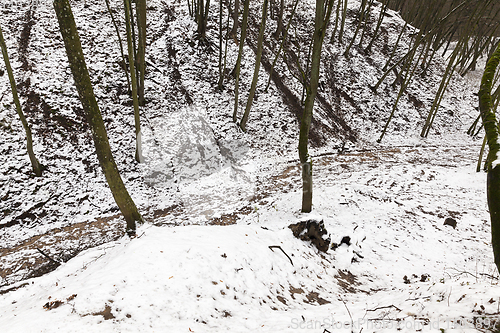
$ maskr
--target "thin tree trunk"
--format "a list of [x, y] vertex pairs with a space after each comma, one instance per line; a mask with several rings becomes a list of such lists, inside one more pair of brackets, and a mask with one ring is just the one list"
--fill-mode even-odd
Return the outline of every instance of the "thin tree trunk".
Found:
[[[227, 52], [229, 35], [229, 31], [227, 31], [226, 32], [225, 43], [225, 47], [223, 60], [222, 69], [220, 70], [220, 74], [218, 84], [219, 89], [222, 90], [224, 86], [224, 79], [226, 70], [227, 58]], [[230, 0], [228, 8], [227, 29], [228, 30], [229, 30], [230, 9], [231, 5], [231, 0]], [[222, 36], [222, 32], [221, 30], [221, 34]]]
[[222, 91], [223, 83], [222, 52], [223, 54], [223, 35], [222, 37], [223, 29], [223, 5], [222, 1], [219, 1], [219, 37], [218, 35], [219, 41], [219, 48], [218, 63], [219, 73], [218, 88], [221, 92]]
[[340, 9], [342, 5], [342, 1], [344, 0], [337, 0], [339, 1], [337, 5], [336, 6], [336, 16], [333, 30], [331, 36], [330, 41], [328, 41], [332, 44], [334, 43], [335, 37], [338, 27], [340, 15]]
[[234, 39], [236, 39], [238, 26], [239, 9], [240, 5], [240, 0], [235, 0], [234, 8], [233, 13], [233, 17], [232, 15], [233, 21], [233, 26], [231, 31], [230, 34]]
[[206, 0], [206, 4], [203, 0], [198, 0], [198, 9], [197, 18], [196, 20], [198, 25], [197, 36], [197, 37], [201, 43], [205, 43], [206, 39], [206, 31], [208, 18], [208, 14], [210, 2], [210, 0]]
[[17, 87], [9, 59], [6, 44], [3, 35], [1, 27], [0, 28], [0, 46], [2, 50], [2, 53], [8, 74], [16, 110], [19, 116], [25, 131], [27, 140], [27, 150], [28, 154], [32, 167], [33, 171], [37, 177], [41, 177], [43, 168], [37, 159], [34, 153], [33, 148], [32, 134], [28, 123], [22, 111], [17, 91]]
[[373, 36], [370, 42], [366, 48], [365, 50], [368, 52], [371, 52], [371, 49], [373, 45], [379, 34], [379, 31], [385, 15], [387, 11], [388, 1], [386, 1], [386, 3], [382, 5], [382, 6], [377, 23], [376, 27], [374, 31]]
[[115, 200], [121, 211], [127, 223], [127, 234], [131, 236], [135, 235], [136, 225], [136, 221], [140, 222], [144, 221], [139, 213], [136, 206], [125, 187], [118, 170], [111, 151], [106, 130], [104, 124], [93, 90], [83, 53], [79, 36], [69, 2], [68, 0], [54, 0], [53, 4], [58, 20], [70, 66], [81, 103], [86, 114], [87, 119], [90, 126], [99, 162]]
[[270, 83], [276, 63], [279, 56], [282, 50], [288, 36], [289, 29], [296, 10], [299, 0], [296, 0], [294, 6], [290, 15], [289, 21], [285, 30], [280, 46], [276, 54], [270, 69], [269, 73], [269, 77], [266, 85], [265, 90], [267, 93]]
[[259, 33], [257, 50], [256, 55], [256, 60], [252, 82], [248, 97], [245, 111], [241, 121], [240, 126], [243, 131], [246, 131], [246, 126], [256, 90], [261, 61], [263, 48], [264, 33], [266, 24], [267, 10], [268, 4], [268, 0], [264, 0], [263, 5], [262, 15], [260, 28]]
[[339, 41], [340, 45], [342, 43], [345, 26], [346, 18], [347, 14], [347, 10], [348, 0], [344, 0], [342, 15], [341, 25], [339, 33]]
[[299, 144], [298, 148], [300, 161], [302, 165], [303, 195], [302, 200], [302, 212], [309, 213], [312, 209], [312, 162], [308, 153], [308, 141], [315, 97], [316, 97], [320, 73], [321, 52], [327, 25], [329, 21], [334, 0], [328, 0], [325, 14], [325, 0], [316, 0], [315, 29], [313, 37], [313, 46], [310, 77], [309, 84], [306, 84], [307, 95], [304, 110], [301, 121], [299, 139]]
[[137, 79], [138, 79], [137, 86], [138, 101], [139, 105], [144, 106], [145, 102], [144, 90], [145, 76], [145, 60], [146, 38], [146, 30], [147, 22], [146, 11], [147, 9], [146, 4], [146, 0], [137, 0], [136, 9], [137, 18], [138, 34], [137, 66], [139, 75]]
[[242, 24], [241, 31], [241, 36], [240, 40], [238, 56], [236, 65], [235, 70], [235, 101], [233, 115], [233, 120], [235, 123], [237, 122], [238, 104], [239, 85], [240, 73], [241, 62], [243, 54], [243, 48], [246, 37], [247, 24], [249, 11], [249, 4], [250, 0], [244, 0], [244, 7]]
[[[127, 0], [129, 4], [129, 19], [131, 32], [133, 48], [134, 60], [135, 62], [137, 59], [137, 49], [136, 40], [137, 40], [136, 36], [135, 27], [134, 14], [131, 0]], [[134, 63], [135, 72], [136, 78], [140, 76], [139, 73], [136, 63]]]
[[476, 168], [476, 172], [480, 172], [481, 170], [482, 161], [485, 149], [485, 147], [487, 143], [487, 136], [485, 136], [483, 140], [478, 158], [478, 160]]
[[360, 5], [359, 14], [359, 21], [351, 41], [344, 52], [344, 56], [347, 58], [349, 56], [349, 52], [352, 46], [354, 45], [355, 41], [365, 17], [365, 11], [366, 5], [368, 0], [362, 0]]
[[278, 16], [277, 28], [274, 34], [275, 39], [279, 39], [283, 33], [283, 23], [284, 5], [284, 0], [280, 0], [280, 5], [279, 9]]
[[364, 37], [366, 33], [367, 29], [369, 29], [369, 25], [368, 22], [370, 17], [371, 9], [374, 0], [371, 0], [365, 12], [363, 20], [364, 20], [364, 24], [360, 39], [358, 46], [361, 48], [363, 47], [363, 43]]
[[134, 112], [135, 131], [136, 137], [136, 148], [135, 157], [136, 161], [140, 163], [143, 162], [142, 149], [142, 135], [141, 131], [140, 118], [140, 114], [138, 97], [137, 88], [137, 80], [136, 75], [134, 54], [133, 37], [131, 31], [131, 14], [130, 0], [124, 0], [125, 12], [125, 20], [127, 35], [128, 53], [132, 86], [132, 93]]
[[118, 42], [122, 58], [123, 63], [123, 67], [126, 77], [129, 91], [131, 91], [131, 85], [129, 76], [128, 72], [126, 68], [126, 64], [122, 41], [118, 26], [114, 18], [110, 5], [109, 0], [104, 0], [106, 1], [106, 5], [116, 32], [118, 38]]

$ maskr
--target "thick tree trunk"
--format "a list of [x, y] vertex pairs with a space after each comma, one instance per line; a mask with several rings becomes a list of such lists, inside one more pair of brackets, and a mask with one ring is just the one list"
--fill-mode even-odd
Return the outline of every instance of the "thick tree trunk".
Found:
[[68, 0], [54, 0], [54, 7], [58, 20], [60, 29], [64, 42], [68, 59], [80, 100], [90, 126], [99, 162], [115, 200], [125, 218], [127, 225], [127, 232], [130, 236], [135, 235], [136, 225], [136, 221], [142, 221], [142, 218], [124, 185], [113, 157], [108, 140], [107, 133], [104, 124], [93, 90], [83, 53], [79, 36], [69, 2]]
[[302, 212], [309, 213], [312, 209], [312, 162], [308, 153], [308, 141], [314, 103], [317, 91], [320, 73], [320, 68], [321, 52], [327, 25], [329, 21], [334, 0], [328, 0], [325, 7], [325, 0], [316, 0], [315, 28], [313, 38], [313, 48], [312, 53], [310, 78], [309, 83], [305, 83], [306, 91], [306, 97], [304, 109], [301, 122], [299, 138], [299, 144], [298, 148], [300, 161], [302, 165], [303, 194], [302, 203]]
[[206, 34], [207, 25], [208, 21], [208, 17], [210, 4], [210, 0], [206, 0], [204, 3], [205, 0], [197, 0], [198, 2], [196, 17], [197, 27], [197, 37], [202, 44], [203, 44], [207, 41]]
[[31, 130], [27, 121], [22, 111], [17, 91], [17, 87], [9, 59], [7, 49], [3, 35], [1, 27], [0, 28], [0, 45], [2, 53], [10, 81], [13, 98], [16, 108], [16, 110], [19, 116], [25, 131], [27, 140], [27, 148], [28, 154], [32, 167], [33, 171], [38, 178], [42, 175], [42, 167], [35, 155], [33, 149], [32, 135]]
[[488, 61], [483, 76], [479, 93], [479, 100], [480, 110], [486, 134], [489, 149], [489, 153], [487, 159], [487, 168], [488, 172], [487, 181], [487, 187], [488, 205], [490, 213], [492, 238], [492, 244], [494, 255], [494, 260], [498, 270], [500, 271], [500, 160], [498, 154], [500, 150], [499, 135], [499, 125], [495, 115], [495, 111], [492, 104], [491, 91], [496, 70], [500, 61], [500, 45]]
[[249, 115], [256, 89], [258, 80], [258, 77], [262, 55], [263, 47], [264, 34], [266, 23], [268, 0], [264, 0], [262, 14], [261, 23], [259, 33], [257, 50], [256, 55], [256, 60], [253, 77], [245, 110], [244, 114], [240, 123], [240, 126], [243, 131], [246, 131], [246, 124], [248, 120]]

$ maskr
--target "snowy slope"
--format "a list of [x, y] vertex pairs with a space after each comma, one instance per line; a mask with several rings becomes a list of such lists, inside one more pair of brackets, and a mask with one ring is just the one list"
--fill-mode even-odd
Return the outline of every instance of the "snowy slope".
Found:
[[[427, 153], [446, 157], [430, 163], [421, 157], [424, 149], [410, 148], [402, 154], [389, 151], [353, 154], [323, 159], [319, 169], [332, 169], [329, 177], [319, 177], [315, 194], [315, 217], [322, 217], [333, 241], [339, 244], [341, 237], [350, 236], [352, 244], [321, 254], [309, 244], [294, 238], [287, 225], [307, 216], [299, 215], [300, 192], [295, 189], [286, 194], [275, 194], [266, 198], [268, 204], [255, 207], [255, 211], [233, 226], [213, 226], [141, 227], [136, 239], [123, 238], [82, 253], [50, 274], [27, 281], [27, 285], [3, 295], [0, 301], [0, 322], [5, 332], [85, 331], [89, 332], [165, 332], [219, 332], [225, 330], [271, 332], [322, 332], [326, 329], [345, 332], [365, 330], [386, 332], [426, 330], [466, 331], [496, 318], [500, 293], [492, 260], [484, 195], [484, 174], [474, 174], [472, 165], [462, 161], [468, 156], [455, 157], [454, 165], [439, 165], [450, 160], [445, 150], [428, 148]], [[443, 225], [444, 217], [454, 216], [458, 223], [457, 229]], [[270, 247], [280, 245], [291, 261], [278, 249]]]
[[[23, 101], [34, 130], [37, 155], [48, 168], [41, 179], [32, 178], [21, 126], [13, 109], [6, 75], [0, 76], [0, 129], [5, 140], [0, 141], [0, 278], [0, 325], [2, 332], [138, 332], [218, 332], [222, 331], [249, 332], [398, 331], [474, 331], [474, 326], [486, 329], [499, 314], [500, 290], [492, 258], [485, 193], [485, 173], [474, 173], [480, 141], [463, 134], [476, 116], [475, 86], [456, 76], [428, 139], [418, 137], [445, 61], [438, 58], [427, 76], [417, 78], [403, 98], [384, 142], [375, 144], [397, 94], [390, 76], [377, 96], [369, 88], [380, 76], [387, 50], [403, 23], [395, 12], [383, 22], [388, 38], [380, 41], [369, 59], [355, 46], [348, 60], [341, 55], [345, 45], [325, 44], [322, 88], [315, 112], [314, 171], [314, 216], [322, 218], [335, 244], [348, 235], [352, 242], [322, 255], [311, 245], [294, 238], [287, 225], [308, 217], [300, 213], [300, 171], [296, 150], [298, 130], [292, 102], [274, 81], [265, 93], [266, 70], [262, 72], [246, 134], [239, 131], [231, 121], [234, 99], [230, 77], [225, 91], [217, 91], [217, 52], [208, 53], [199, 48], [194, 38], [195, 28], [184, 1], [150, 1], [147, 89], [148, 103], [142, 110], [145, 164], [135, 165], [132, 109], [126, 90], [115, 33], [103, 2], [89, 1], [72, 3], [98, 100], [107, 126], [112, 148], [126, 184], [147, 222], [132, 240], [122, 237], [124, 226], [101, 173], [71, 79], [51, 3], [33, 2], [31, 15], [28, 3], [2, 2], [0, 18], [18, 80], [25, 88]], [[253, 69], [253, 50], [245, 45], [240, 101], [244, 104]], [[308, 35], [312, 1], [303, 1], [298, 10], [297, 38]], [[300, 101], [301, 87], [281, 62], [278, 69], [284, 87]], [[51, 273], [35, 278], [29, 277], [52, 269], [37, 247], [61, 262], [77, 255]], [[255, 36], [260, 4], [253, 2], [250, 37]], [[348, 36], [352, 34], [354, 10], [359, 7], [359, 1], [349, 1]], [[235, 63], [237, 45], [229, 42], [228, 69]], [[209, 37], [217, 41], [215, 15], [210, 23]], [[457, 220], [457, 229], [442, 224], [447, 217]], [[270, 59], [273, 40], [269, 38], [265, 51]], [[118, 19], [122, 2], [112, 1]], [[219, 2], [212, 2], [212, 13], [217, 13]], [[275, 30], [275, 21], [270, 20], [269, 34]], [[345, 142], [348, 149], [342, 153], [337, 148]], [[287, 256], [273, 245], [281, 246]]]

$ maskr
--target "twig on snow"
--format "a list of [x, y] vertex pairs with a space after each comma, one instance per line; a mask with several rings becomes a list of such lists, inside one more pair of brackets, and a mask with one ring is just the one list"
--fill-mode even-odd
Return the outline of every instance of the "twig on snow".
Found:
[[293, 267], [293, 262], [291, 258], [288, 255], [281, 247], [282, 246], [272, 245], [274, 246], [269, 246], [270, 249], [274, 252], [273, 248], [277, 248], [281, 250], [290, 261]]
[[403, 311], [394, 305], [388, 305], [390, 306], [386, 306], [378, 307], [374, 309], [370, 309], [366, 310], [367, 312], [371, 311], [375, 311], [383, 309], [394, 308], [399, 312]]
[[0, 97], [0, 102], [1, 102], [6, 94], [7, 94], [8, 90], [7, 90], [5, 91], [4, 91], [2, 95]]
[[354, 324], [352, 316], [348, 307], [347, 306], [346, 302], [340, 297], [339, 298], [343, 303], [345, 307], [346, 308], [348, 313], [351, 320], [351, 333], [354, 333]]
[[469, 275], [477, 279], [478, 279], [479, 276], [485, 276], [485, 277], [497, 280], [499, 280], [499, 277], [486, 273], [478, 273], [477, 275], [469, 272], [467, 271], [461, 271], [457, 269], [452, 267], [453, 268], [448, 268], [455, 271], [458, 273], [454, 276], [456, 277], [462, 275]]
[[41, 250], [40, 248], [37, 248], [38, 252], [40, 253], [50, 261], [53, 263], [58, 265], [58, 266], [62, 264], [62, 263], [52, 258]]
[[411, 298], [404, 300], [407, 301], [413, 301], [423, 299], [429, 299], [432, 297], [430, 296], [425, 296], [423, 297]]

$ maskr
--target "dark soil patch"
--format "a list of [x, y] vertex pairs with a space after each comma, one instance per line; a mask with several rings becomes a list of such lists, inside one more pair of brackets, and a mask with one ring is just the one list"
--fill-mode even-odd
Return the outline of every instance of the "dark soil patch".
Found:
[[[104, 218], [99, 218], [94, 221], [77, 223], [66, 227], [54, 229], [44, 234], [35, 236], [28, 239], [11, 248], [0, 248], [0, 276], [7, 281], [6, 285], [30, 278], [41, 276], [54, 270], [59, 266], [59, 262], [63, 263], [68, 261], [82, 251], [121, 238], [125, 233], [125, 229], [121, 222], [117, 220], [121, 215], [116, 215]], [[54, 261], [50, 260], [41, 254], [37, 249], [42, 249], [44, 253], [48, 254]]]
[[253, 210], [250, 206], [245, 206], [237, 211], [229, 214], [224, 214], [217, 218], [212, 218], [209, 222], [210, 225], [219, 225], [223, 226], [235, 224], [240, 218], [240, 215], [246, 215], [250, 214]]
[[104, 320], [108, 320], [113, 319], [116, 317], [111, 312], [112, 310], [110, 306], [106, 304], [105, 307], [106, 308], [102, 311], [94, 313], [91, 314], [94, 316], [103, 316]]
[[335, 277], [337, 280], [339, 285], [343, 290], [345, 292], [352, 293], [356, 293], [358, 290], [355, 288], [361, 284], [357, 281], [357, 277], [350, 272], [348, 271], [342, 271], [340, 269]]
[[19, 55], [19, 59], [21, 63], [21, 68], [25, 71], [32, 69], [27, 58], [28, 53], [28, 49], [30, 41], [32, 27], [35, 23], [33, 15], [33, 9], [31, 6], [27, 11], [24, 17], [24, 21], [22, 25], [22, 29], [21, 34], [19, 41], [19, 49], [18, 47]]

